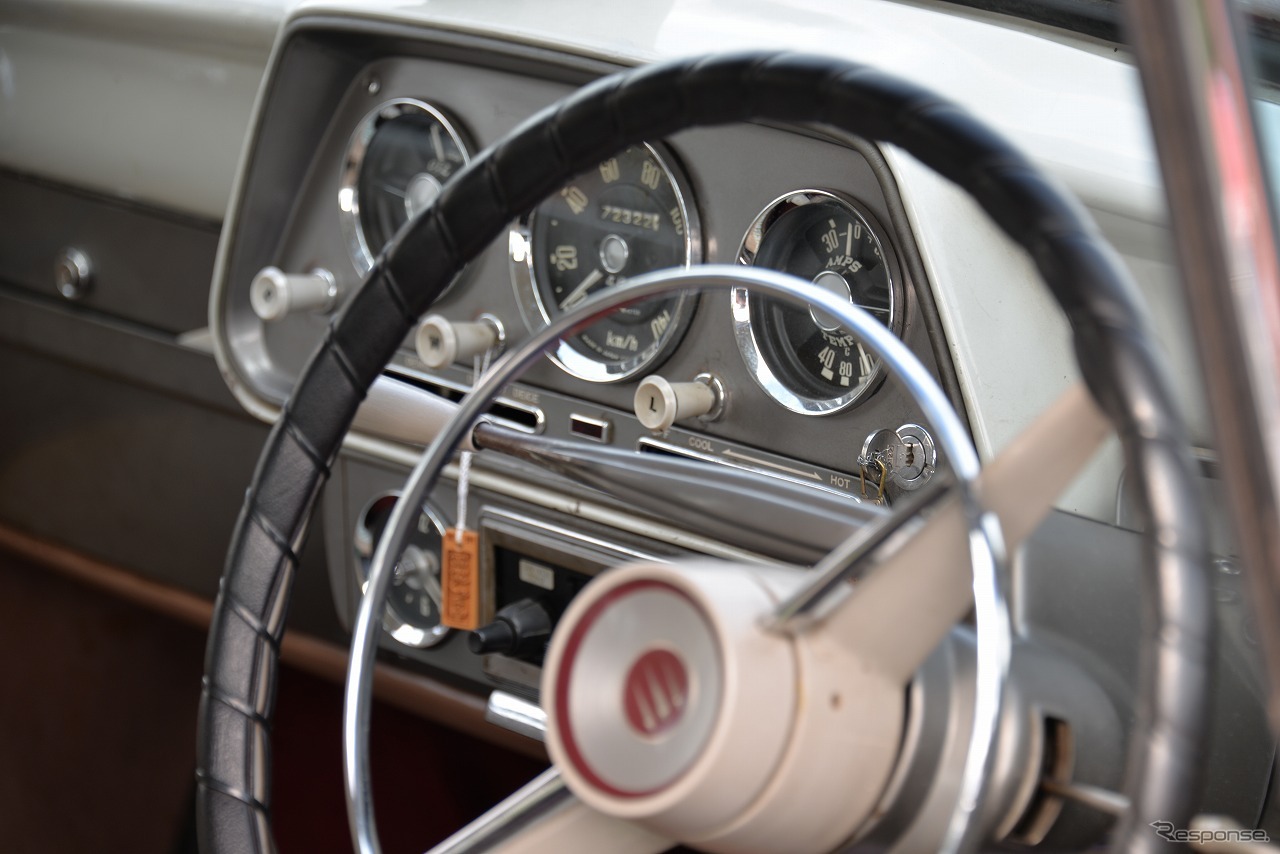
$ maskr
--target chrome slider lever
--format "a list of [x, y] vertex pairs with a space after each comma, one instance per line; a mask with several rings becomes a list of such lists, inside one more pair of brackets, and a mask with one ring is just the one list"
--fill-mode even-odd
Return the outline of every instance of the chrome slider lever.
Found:
[[1120, 794], [1085, 784], [1060, 782], [1055, 780], [1046, 779], [1041, 781], [1041, 788], [1047, 793], [1070, 800], [1105, 814], [1121, 817], [1129, 810], [1129, 800]]
[[485, 720], [511, 731], [539, 741], [545, 741], [546, 714], [538, 704], [504, 691], [496, 690], [490, 694], [485, 713]]
[[694, 460], [648, 455], [612, 448], [590, 446], [518, 432], [490, 423], [481, 423], [471, 436], [475, 447], [534, 462], [570, 480], [610, 496], [651, 515], [680, 524], [697, 518], [701, 534], [737, 544], [745, 549], [807, 565], [819, 559], [848, 536], [851, 531], [886, 513], [883, 508], [759, 473]]

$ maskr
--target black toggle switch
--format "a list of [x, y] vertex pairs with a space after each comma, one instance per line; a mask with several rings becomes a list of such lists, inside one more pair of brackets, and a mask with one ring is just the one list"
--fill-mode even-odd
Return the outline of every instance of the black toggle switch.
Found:
[[551, 633], [551, 619], [545, 608], [536, 600], [525, 598], [506, 606], [496, 613], [494, 621], [470, 633], [467, 640], [469, 649], [477, 655], [496, 653], [518, 658], [528, 657], [541, 658]]

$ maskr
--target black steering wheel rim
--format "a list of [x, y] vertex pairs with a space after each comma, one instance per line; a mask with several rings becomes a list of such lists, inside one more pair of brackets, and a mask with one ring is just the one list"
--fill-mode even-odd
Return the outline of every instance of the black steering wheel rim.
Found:
[[1079, 366], [1089, 389], [1120, 435], [1147, 538], [1144, 559], [1144, 645], [1137, 721], [1132, 730], [1128, 780], [1131, 808], [1112, 839], [1115, 850], [1148, 851], [1166, 844], [1145, 826], [1158, 819], [1184, 826], [1194, 808], [1207, 707], [1212, 611], [1205, 566], [1205, 535], [1183, 428], [1143, 311], [1123, 269], [1085, 213], [1012, 146], [956, 106], [914, 85], [844, 61], [794, 54], [753, 53], [664, 63], [606, 77], [535, 116], [475, 159], [451, 181], [437, 201], [401, 232], [333, 323], [304, 370], [264, 449], [233, 538], [211, 626], [200, 709], [197, 810], [203, 851], [274, 851], [269, 815], [269, 736], [280, 637], [308, 518], [361, 400], [408, 332], [459, 271], [520, 215], [568, 180], [626, 145], [695, 126], [754, 120], [821, 123], [903, 149], [967, 191], [1007, 235], [1026, 249], [1071, 323]]

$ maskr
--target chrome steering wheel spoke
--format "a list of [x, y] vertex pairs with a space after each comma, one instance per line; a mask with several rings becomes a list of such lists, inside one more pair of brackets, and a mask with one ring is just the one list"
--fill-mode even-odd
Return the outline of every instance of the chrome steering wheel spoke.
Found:
[[570, 792], [556, 769], [552, 767], [496, 805], [483, 815], [432, 849], [430, 854], [472, 854], [476, 852], [523, 854], [571, 854], [608, 850], [620, 854], [656, 854], [671, 847], [672, 841], [652, 834], [633, 823], [608, 817], [587, 807]]

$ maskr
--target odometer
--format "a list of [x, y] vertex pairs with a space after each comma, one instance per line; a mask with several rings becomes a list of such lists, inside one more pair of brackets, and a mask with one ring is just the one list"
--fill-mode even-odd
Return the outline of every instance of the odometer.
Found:
[[[791, 273], [869, 312], [893, 331], [900, 331], [900, 291], [887, 260], [887, 245], [870, 216], [847, 199], [822, 191], [803, 191], [786, 195], [766, 208], [753, 223], [741, 248], [739, 262]], [[824, 414], [842, 409], [864, 398], [882, 378], [879, 361], [833, 317], [813, 307], [798, 307], [774, 300], [755, 298], [741, 288], [732, 294], [737, 341], [754, 377], [772, 397], [794, 412]]]
[[[614, 287], [639, 274], [665, 268], [687, 266], [700, 260], [701, 247], [696, 218], [682, 179], [663, 152], [648, 144], [631, 146], [578, 177], [537, 207], [511, 240], [513, 270], [530, 326], [538, 329], [602, 289]], [[694, 305], [692, 295], [651, 300], [616, 312], [559, 344], [550, 357], [568, 372], [583, 379], [605, 382], [625, 379], [659, 362], [678, 342]]]

